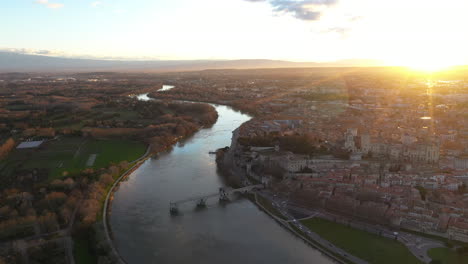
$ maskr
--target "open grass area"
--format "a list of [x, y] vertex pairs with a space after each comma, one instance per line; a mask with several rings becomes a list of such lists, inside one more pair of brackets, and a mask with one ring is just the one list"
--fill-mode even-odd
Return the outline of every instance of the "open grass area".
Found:
[[407, 264], [418, 263], [422, 263], [402, 244], [395, 240], [386, 238], [370, 233], [318, 218], [314, 218], [300, 221], [306, 226], [318, 234], [325, 239], [353, 255], [374, 264], [386, 264], [403, 263]]
[[130, 162], [135, 160], [142, 156], [146, 152], [146, 147], [143, 143], [139, 142], [122, 140], [92, 140], [85, 145], [85, 155], [97, 153], [98, 155], [94, 164], [94, 167], [103, 167], [107, 165], [112, 162], [116, 162], [126, 160]]
[[351, 264], [355, 264], [354, 263], [340, 255], [334, 252], [329, 250], [325, 247], [317, 243], [310, 242], [311, 241], [307, 234], [304, 233], [301, 229], [297, 228], [294, 224], [290, 223], [288, 223], [289, 227], [293, 229], [296, 233], [306, 238], [308, 238], [309, 242], [314, 244], [312, 246], [320, 250], [324, 251], [340, 260], [345, 263]]
[[428, 254], [432, 259], [434, 261], [438, 260], [440, 264], [464, 264], [468, 263], [468, 255], [463, 255], [459, 254], [455, 251], [453, 249], [445, 248], [435, 248], [430, 250], [429, 249]]
[[87, 239], [79, 238], [74, 238], [74, 254], [75, 262], [78, 264], [96, 264], [98, 261], [95, 255], [91, 253], [90, 248], [89, 242]]
[[[48, 180], [62, 177], [65, 172], [72, 173], [77, 173], [86, 168], [100, 168], [108, 166], [111, 163], [117, 163], [125, 160], [131, 162], [143, 155], [146, 150], [146, 146], [142, 142], [138, 142], [127, 140], [109, 140], [89, 139], [78, 137], [63, 137], [44, 143], [39, 149], [25, 150], [14, 150], [6, 160], [0, 164], [0, 172], [3, 177], [7, 177], [17, 168], [28, 170], [37, 169], [48, 169]], [[96, 159], [89, 158], [94, 155]]]
[[[55, 161], [63, 162], [63, 166], [59, 165], [51, 169], [50, 178], [56, 178], [62, 176], [64, 172], [75, 173], [88, 167], [93, 168], [100, 168], [108, 166], [112, 162], [116, 163], [125, 160], [130, 162], [138, 158], [145, 153], [146, 147], [143, 143], [125, 140], [106, 140], [88, 139], [76, 145], [74, 151]], [[87, 164], [90, 156], [96, 153], [96, 158], [91, 164]], [[59, 142], [56, 142], [53, 147], [53, 151], [60, 151]]]

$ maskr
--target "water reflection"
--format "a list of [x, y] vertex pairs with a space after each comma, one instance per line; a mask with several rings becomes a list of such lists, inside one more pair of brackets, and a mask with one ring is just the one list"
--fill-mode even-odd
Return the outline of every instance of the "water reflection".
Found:
[[172, 85], [163, 85], [161, 89], [157, 91], [160, 91], [158, 92], [170, 90], [176, 87]]
[[[151, 100], [151, 99], [148, 95], [148, 93], [146, 93], [142, 94], [136, 95], [136, 97], [138, 100], [145, 101]], [[167, 91], [172, 89], [176, 87], [172, 85], [163, 85], [161, 89], [158, 90], [158, 92]]]

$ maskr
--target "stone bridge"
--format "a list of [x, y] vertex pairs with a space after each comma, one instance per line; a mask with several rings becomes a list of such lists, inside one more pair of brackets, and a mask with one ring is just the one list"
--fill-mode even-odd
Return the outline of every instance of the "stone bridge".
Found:
[[229, 201], [230, 194], [239, 193], [247, 193], [253, 190], [265, 188], [263, 184], [259, 184], [255, 185], [246, 186], [241, 188], [235, 189], [224, 187], [219, 188], [218, 192], [204, 195], [197, 196], [171, 202], [170, 203], [170, 212], [173, 214], [177, 214], [179, 210], [178, 208], [181, 204], [193, 202], [196, 202], [197, 207], [206, 207], [206, 200], [212, 198], [218, 197], [220, 201]]

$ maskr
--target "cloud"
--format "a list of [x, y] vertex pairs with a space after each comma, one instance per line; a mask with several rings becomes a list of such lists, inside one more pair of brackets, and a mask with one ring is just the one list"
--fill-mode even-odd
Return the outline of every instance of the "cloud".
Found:
[[101, 1], [94, 1], [96, 2], [92, 2], [91, 5], [93, 7], [97, 7], [103, 4], [102, 3]]
[[352, 22], [357, 22], [362, 20], [363, 19], [365, 18], [362, 16], [353, 16], [349, 18], [349, 21]]
[[35, 3], [40, 4], [52, 9], [56, 9], [64, 7], [64, 4], [60, 3], [51, 3], [47, 0], [36, 0]]
[[62, 52], [54, 50], [36, 49], [18, 48], [0, 48], [0, 52], [8, 52], [21, 54], [36, 55], [58, 56], [62, 56], [66, 54]]
[[57, 50], [32, 49], [28, 48], [12, 48], [0, 47], [0, 53], [5, 52], [9, 53], [13, 53], [27, 55], [35, 55], [51, 57], [71, 58], [76, 59], [88, 59], [111, 60], [133, 60], [137, 61], [160, 60], [170, 60], [175, 58], [167, 55], [167, 57], [162, 55], [154, 56], [139, 56], [135, 57], [119, 56], [97, 55], [75, 53], [71, 53], [63, 51]]
[[52, 51], [48, 50], [39, 50], [35, 51], [35, 54], [40, 55], [52, 55], [53, 53]]
[[273, 8], [274, 12], [282, 14], [289, 14], [293, 16], [298, 19], [308, 21], [314, 21], [319, 20], [321, 16], [325, 9], [336, 4], [337, 4], [338, 0], [301, 0], [297, 1], [293, 0], [243, 0], [250, 2], [268, 2]]
[[113, 12], [116, 14], [122, 14], [126, 12], [126, 10], [121, 8], [116, 8], [118, 9], [114, 9]]
[[348, 37], [351, 32], [352, 32], [352, 28], [348, 27], [332, 27], [327, 29], [321, 32], [324, 33], [328, 33], [337, 34], [343, 38], [344, 38]]

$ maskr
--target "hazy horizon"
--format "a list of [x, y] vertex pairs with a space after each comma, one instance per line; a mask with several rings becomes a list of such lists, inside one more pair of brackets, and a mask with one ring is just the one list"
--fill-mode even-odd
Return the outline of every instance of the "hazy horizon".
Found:
[[320, 67], [379, 67], [383, 66], [381, 61], [371, 60], [363, 60], [355, 59], [330, 62], [298, 62], [279, 60], [257, 59], [221, 60], [136, 60], [108, 59], [69, 57], [53, 56], [0, 51], [0, 72], [10, 72], [14, 71], [23, 72], [33, 71], [37, 72], [80, 71], [80, 72], [87, 71], [157, 71], [161, 72], [174, 71], [193, 71], [215, 69], [249, 69], [272, 68], [297, 68]]
[[223, 60], [256, 59], [281, 60], [299, 62], [330, 62], [352, 59], [382, 60], [384, 65], [395, 65], [417, 67], [436, 67], [468, 64], [468, 55], [463, 49], [468, 43], [468, 37], [460, 33], [468, 20], [464, 14], [468, 4], [458, 0], [441, 1], [385, 1], [355, 0], [351, 1], [333, 0], [232, 0], [228, 1], [210, 0], [193, 1], [185, 0], [161, 1], [139, 0], [134, 1], [118, 0], [85, 0], [81, 1], [61, 0], [20, 0], [2, 4], [8, 26], [4, 27], [0, 50], [20, 52], [30, 54], [92, 59], [151, 60]]
[[22, 55], [28, 55], [45, 57], [54, 58], [73, 59], [84, 60], [94, 60], [117, 61], [231, 61], [254, 60], [283, 61], [287, 62], [302, 63], [316, 63], [320, 64], [325, 63], [348, 62], [354, 63], [363, 61], [364, 62], [368, 62], [379, 63], [379, 66], [398, 66], [396, 65], [387, 65], [381, 60], [369, 58], [347, 58], [336, 60], [319, 61], [309, 60], [298, 60], [278, 59], [264, 58], [260, 57], [256, 58], [245, 58], [241, 57], [237, 58], [199, 58], [185, 59], [149, 57], [124, 57], [116, 55], [117, 56], [109, 57], [105, 56], [103, 57], [87, 55], [83, 54], [79, 55], [68, 55], [63, 52], [59, 52], [52, 54], [41, 54], [40, 50], [17, 49], [13, 48], [0, 48], [0, 53], [6, 53]]

